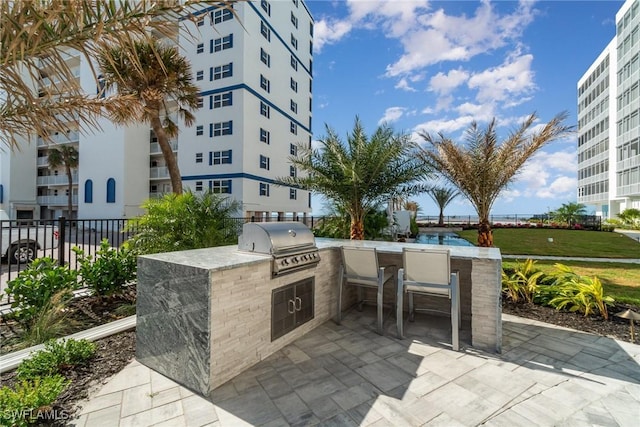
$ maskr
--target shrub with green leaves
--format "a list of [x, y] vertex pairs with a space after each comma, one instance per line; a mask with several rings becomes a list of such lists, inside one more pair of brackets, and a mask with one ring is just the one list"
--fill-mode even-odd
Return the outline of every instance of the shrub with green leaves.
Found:
[[80, 266], [79, 273], [83, 284], [97, 295], [102, 296], [107, 296], [119, 293], [123, 290], [123, 286], [136, 279], [137, 261], [136, 255], [129, 249], [125, 246], [118, 250], [111, 248], [107, 239], [103, 239], [99, 249], [94, 256], [86, 255], [84, 250], [74, 246], [73, 250], [76, 254]]
[[71, 298], [73, 290], [79, 287], [76, 271], [60, 265], [50, 257], [37, 258], [20, 272], [16, 278], [8, 282], [6, 292], [12, 300], [12, 307], [16, 309], [15, 313], [18, 319], [29, 319], [45, 307], [54, 294], [62, 293], [63, 299]]
[[128, 242], [129, 247], [137, 253], [145, 254], [211, 247], [237, 243], [237, 228], [235, 222], [230, 219], [239, 209], [239, 203], [211, 192], [197, 194], [186, 192], [180, 195], [170, 193], [159, 199], [151, 199], [145, 202], [142, 207], [147, 210], [146, 214], [140, 217], [131, 230], [136, 233]]
[[60, 373], [66, 369], [86, 363], [96, 352], [95, 344], [84, 339], [80, 340], [68, 339], [59, 341], [53, 340], [49, 341], [45, 344], [44, 349], [34, 353], [31, 357], [23, 361], [17, 369], [17, 375], [19, 379], [32, 379], [38, 377], [50, 376]]
[[508, 298], [517, 303], [522, 298], [531, 304], [540, 290], [539, 282], [544, 273], [534, 268], [535, 261], [528, 259], [522, 264], [518, 263], [511, 275], [502, 270], [502, 288]]
[[7, 386], [0, 388], [0, 425], [21, 427], [36, 423], [46, 418], [45, 413], [50, 410], [50, 406], [58, 397], [63, 390], [68, 385], [69, 381], [59, 375], [44, 377], [37, 377], [32, 380], [23, 380], [17, 383], [13, 389]]
[[606, 320], [608, 317], [607, 305], [611, 305], [615, 302], [612, 297], [604, 295], [604, 290], [601, 281], [596, 277], [581, 276], [575, 273], [568, 267], [562, 264], [555, 264], [557, 271], [553, 275], [554, 281], [550, 288], [554, 291], [555, 296], [548, 301], [549, 305], [559, 310], [565, 308], [573, 312], [578, 312], [587, 316], [594, 313], [600, 314]]

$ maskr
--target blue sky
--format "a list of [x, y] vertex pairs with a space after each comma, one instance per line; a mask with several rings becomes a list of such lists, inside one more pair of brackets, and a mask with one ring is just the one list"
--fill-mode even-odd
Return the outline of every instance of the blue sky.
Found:
[[[386, 120], [396, 131], [414, 134], [418, 131], [441, 132], [457, 141], [472, 120], [484, 125], [495, 117], [501, 125], [498, 131], [505, 135], [532, 112], [537, 112], [540, 126], [561, 111], [569, 111], [568, 125], [577, 123], [576, 86], [578, 80], [615, 35], [615, 15], [624, 1], [489, 1], [365, 0], [331, 1], [309, 0], [307, 4], [315, 20], [314, 37], [314, 89], [313, 132], [316, 139], [325, 135], [325, 124], [331, 125], [345, 140], [357, 114], [369, 133]], [[576, 136], [549, 144], [526, 164], [517, 181], [502, 194], [492, 209], [492, 214], [534, 214], [557, 208], [563, 203], [576, 202]], [[447, 207], [444, 214], [457, 215], [474, 214], [473, 207], [460, 196]], [[426, 194], [410, 198], [419, 203], [422, 215], [438, 215], [437, 207]], [[318, 196], [313, 199], [313, 214], [322, 213], [324, 203]]]

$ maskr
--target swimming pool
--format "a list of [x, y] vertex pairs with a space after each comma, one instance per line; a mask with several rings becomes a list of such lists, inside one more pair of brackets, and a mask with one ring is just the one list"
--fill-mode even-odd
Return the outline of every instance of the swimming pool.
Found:
[[460, 237], [456, 234], [451, 232], [434, 232], [430, 233], [419, 233], [414, 243], [432, 244], [437, 245], [462, 246], [467, 246], [471, 247], [475, 245]]

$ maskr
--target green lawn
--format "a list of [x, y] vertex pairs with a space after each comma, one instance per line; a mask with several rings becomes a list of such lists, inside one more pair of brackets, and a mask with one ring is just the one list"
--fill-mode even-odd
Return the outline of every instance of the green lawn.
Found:
[[[640, 258], [640, 243], [618, 233], [577, 230], [551, 229], [532, 229], [503, 228], [493, 230], [494, 240], [494, 246], [499, 248], [502, 254], [557, 256], [567, 256], [605, 258]], [[476, 245], [477, 239], [477, 230], [466, 230], [456, 233]], [[553, 238], [553, 242], [548, 242], [549, 238]]]
[[[611, 295], [617, 301], [636, 305], [640, 306], [640, 264], [567, 261], [562, 263], [571, 267], [577, 274], [585, 276], [597, 276], [603, 284], [606, 294]], [[559, 261], [545, 260], [536, 260], [535, 267], [547, 274], [551, 273], [554, 270], [553, 265]], [[517, 265], [517, 260], [505, 259], [502, 263], [503, 268], [513, 268]]]

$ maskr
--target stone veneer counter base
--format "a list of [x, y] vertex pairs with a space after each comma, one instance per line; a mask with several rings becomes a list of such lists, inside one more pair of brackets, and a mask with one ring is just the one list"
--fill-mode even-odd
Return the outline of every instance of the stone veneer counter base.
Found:
[[[338, 247], [348, 245], [376, 247], [381, 258], [386, 257], [398, 265], [403, 247], [427, 247], [419, 244], [323, 239], [315, 239], [320, 251], [321, 261], [313, 268], [271, 278], [271, 256], [237, 251], [237, 246], [229, 246], [141, 256], [138, 260], [137, 340], [136, 357], [140, 362], [200, 394], [209, 395], [214, 389], [336, 315], [339, 256]], [[500, 278], [501, 258], [499, 250], [473, 247], [449, 247], [452, 255], [452, 268], [461, 270], [461, 285], [467, 296], [463, 301], [463, 326], [467, 322], [471, 328], [472, 346], [496, 352], [501, 351], [500, 292]], [[314, 318], [280, 338], [271, 342], [271, 295], [273, 290], [310, 277], [315, 277]]]

